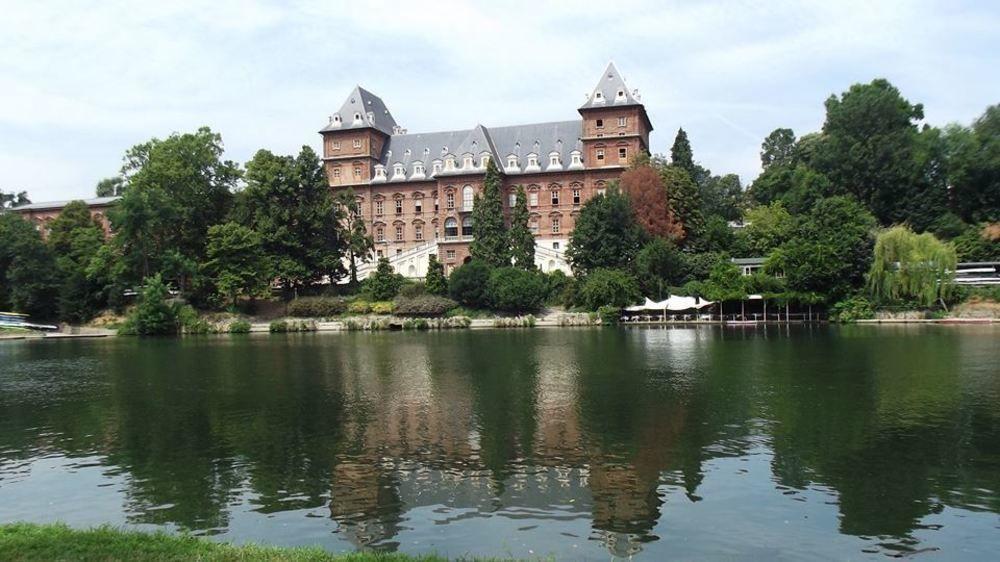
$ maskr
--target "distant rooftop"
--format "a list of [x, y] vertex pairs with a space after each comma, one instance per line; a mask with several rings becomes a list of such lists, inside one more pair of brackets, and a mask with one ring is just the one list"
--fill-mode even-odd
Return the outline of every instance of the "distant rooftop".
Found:
[[15, 207], [11, 210], [17, 211], [42, 210], [48, 210], [61, 209], [65, 207], [70, 203], [74, 201], [81, 201], [89, 207], [106, 206], [111, 204], [121, 198], [118, 196], [111, 196], [109, 197], [102, 197], [86, 199], [79, 199], [55, 201], [32, 203]]

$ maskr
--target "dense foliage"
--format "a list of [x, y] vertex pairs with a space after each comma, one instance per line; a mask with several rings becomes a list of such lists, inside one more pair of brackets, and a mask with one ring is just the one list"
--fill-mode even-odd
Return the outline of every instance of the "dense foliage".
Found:
[[543, 304], [547, 294], [546, 284], [541, 275], [535, 272], [512, 267], [503, 267], [492, 270], [487, 283], [486, 295], [488, 305], [495, 310], [510, 312], [528, 312], [538, 310]]
[[924, 306], [929, 306], [948, 297], [952, 289], [957, 259], [954, 246], [940, 241], [930, 233], [916, 234], [905, 226], [898, 226], [879, 233], [874, 248], [874, 257], [868, 277], [868, 288], [875, 297], [888, 301], [913, 300]]
[[491, 271], [488, 265], [477, 260], [473, 260], [455, 269], [449, 277], [449, 290], [451, 298], [466, 306], [485, 308], [489, 304], [486, 291]]
[[586, 275], [589, 271], [599, 268], [628, 268], [641, 246], [645, 235], [636, 221], [634, 211], [628, 197], [615, 186], [610, 186], [605, 194], [598, 194], [583, 206], [577, 220], [566, 254], [576, 275]]
[[482, 195], [475, 195], [472, 215], [474, 240], [470, 243], [470, 252], [473, 258], [493, 267], [509, 266], [511, 262], [510, 247], [507, 231], [505, 227], [501, 189], [502, 177], [494, 162], [490, 158], [485, 175]]

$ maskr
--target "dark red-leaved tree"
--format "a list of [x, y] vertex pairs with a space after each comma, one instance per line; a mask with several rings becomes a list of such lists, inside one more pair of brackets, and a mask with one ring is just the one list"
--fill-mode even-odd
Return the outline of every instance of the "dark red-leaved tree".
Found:
[[667, 191], [657, 171], [647, 165], [640, 165], [633, 168], [622, 174], [620, 181], [621, 190], [629, 196], [636, 215], [637, 222], [649, 235], [677, 241], [685, 236], [683, 226], [670, 209]]

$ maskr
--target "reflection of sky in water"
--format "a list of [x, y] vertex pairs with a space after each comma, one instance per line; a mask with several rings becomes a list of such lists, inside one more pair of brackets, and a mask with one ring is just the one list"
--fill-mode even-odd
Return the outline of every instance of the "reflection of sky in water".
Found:
[[79, 526], [107, 523], [175, 530], [181, 528], [226, 540], [294, 545], [320, 544], [334, 551], [364, 547], [445, 554], [607, 560], [609, 555], [645, 559], [838, 559], [932, 552], [942, 559], [988, 559], [999, 543], [1000, 433], [995, 406], [1000, 396], [995, 367], [1000, 351], [996, 331], [875, 331], [824, 328], [768, 330], [666, 327], [617, 330], [545, 330], [436, 334], [386, 334], [160, 341], [138, 347], [133, 339], [70, 346], [7, 346], [0, 351], [0, 508], [0, 520], [63, 521]]

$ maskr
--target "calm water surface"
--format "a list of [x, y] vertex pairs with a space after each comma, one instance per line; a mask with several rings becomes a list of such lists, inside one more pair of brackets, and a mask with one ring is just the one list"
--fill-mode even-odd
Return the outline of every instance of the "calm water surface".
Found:
[[605, 560], [617, 556], [641, 559], [884, 559], [888, 556], [957, 560], [996, 560], [1000, 543], [1000, 327], [927, 327], [868, 327], [531, 330], [225, 337], [142, 341], [132, 339], [0, 342], [0, 522], [23, 520], [89, 526], [102, 523], [193, 532], [231, 541], [321, 545], [333, 551], [372, 548], [407, 552]]

